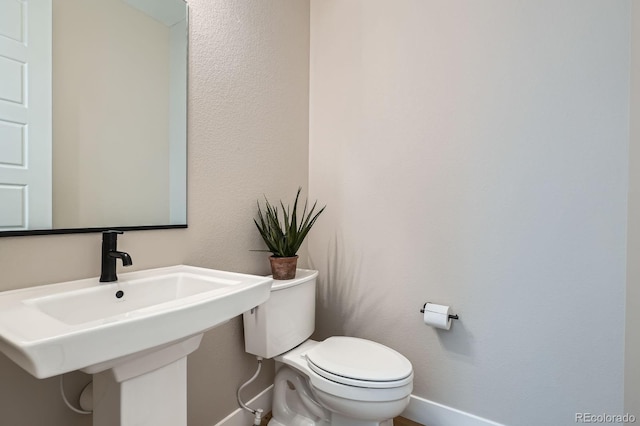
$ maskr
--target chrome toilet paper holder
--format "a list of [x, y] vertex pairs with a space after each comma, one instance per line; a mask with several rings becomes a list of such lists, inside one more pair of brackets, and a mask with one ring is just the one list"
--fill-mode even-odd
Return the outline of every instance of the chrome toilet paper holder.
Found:
[[[455, 315], [451, 314], [447, 316], [449, 317], [447, 318], [454, 320], [458, 320], [459, 318], [459, 317], [456, 313]], [[420, 313], [424, 313], [426, 308], [426, 305], [431, 302], [425, 302], [422, 308], [421, 310], [420, 308]]]

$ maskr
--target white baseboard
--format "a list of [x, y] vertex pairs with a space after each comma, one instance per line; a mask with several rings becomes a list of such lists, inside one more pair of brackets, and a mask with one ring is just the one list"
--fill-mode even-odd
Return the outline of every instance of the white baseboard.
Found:
[[503, 426], [505, 425], [447, 406], [412, 395], [411, 396], [410, 403], [406, 410], [401, 415], [408, 419], [422, 424], [426, 426]]
[[[504, 426], [502, 424], [447, 406], [412, 395], [411, 396], [409, 405], [402, 415], [404, 417], [427, 426]], [[245, 410], [238, 408], [233, 412], [214, 426], [243, 426], [252, 425], [254, 418], [250, 413]], [[273, 385], [271, 385], [247, 403], [250, 407], [255, 409], [259, 408], [263, 409], [265, 414], [271, 411], [273, 392]]]
[[[245, 426], [252, 425], [255, 417], [250, 413], [242, 408], [238, 408], [214, 426]], [[273, 394], [273, 385], [271, 385], [253, 398], [246, 404], [253, 409], [262, 409], [264, 414], [266, 414], [271, 411]]]

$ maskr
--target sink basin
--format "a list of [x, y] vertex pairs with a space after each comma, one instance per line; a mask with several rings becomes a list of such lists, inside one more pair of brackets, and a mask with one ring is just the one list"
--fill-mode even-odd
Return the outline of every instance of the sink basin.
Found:
[[272, 282], [270, 278], [181, 265], [128, 273], [120, 273], [118, 283], [99, 283], [97, 278], [87, 279], [9, 291], [0, 293], [0, 351], [37, 378], [45, 378], [79, 369], [93, 374], [113, 367], [138, 355], [155, 351], [200, 334], [266, 301]]

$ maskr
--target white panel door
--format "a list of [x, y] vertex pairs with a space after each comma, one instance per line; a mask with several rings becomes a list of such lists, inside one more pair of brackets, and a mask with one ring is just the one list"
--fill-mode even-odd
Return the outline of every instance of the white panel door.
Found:
[[51, 149], [52, 139], [51, 39], [52, 19], [51, 0], [0, 0], [0, 231], [28, 229], [44, 229], [52, 227], [52, 176]]

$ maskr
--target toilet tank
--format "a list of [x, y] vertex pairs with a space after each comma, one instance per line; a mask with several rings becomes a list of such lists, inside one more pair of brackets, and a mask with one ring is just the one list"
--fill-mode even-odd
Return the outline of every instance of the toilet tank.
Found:
[[274, 280], [271, 289], [270, 299], [253, 310], [243, 313], [245, 345], [246, 352], [265, 358], [271, 358], [288, 351], [308, 339], [314, 331], [315, 321], [316, 279], [319, 271], [297, 269], [296, 278], [289, 280]]

